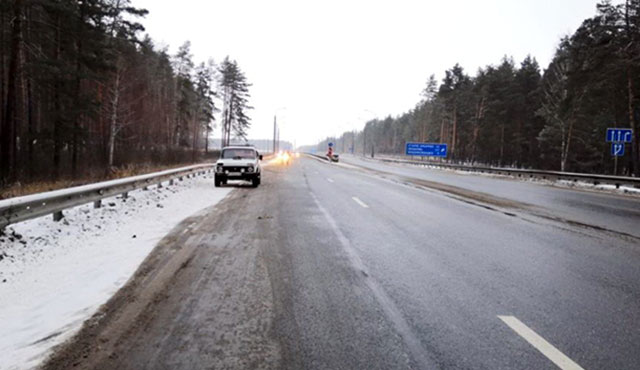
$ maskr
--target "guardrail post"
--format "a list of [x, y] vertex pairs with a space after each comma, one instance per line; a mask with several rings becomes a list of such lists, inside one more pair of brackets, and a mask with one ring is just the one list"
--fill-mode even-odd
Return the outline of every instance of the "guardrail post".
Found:
[[122, 192], [122, 197], [123, 199], [127, 199], [128, 197], [128, 192], [124, 192], [123, 194]]
[[170, 185], [174, 185], [174, 180], [172, 179], [169, 180], [169, 185], [172, 186]]
[[182, 177], [181, 175], [179, 178], [179, 181], [183, 181], [184, 179], [183, 175]]
[[162, 188], [163, 186], [162, 182], [159, 182], [157, 186], [158, 188]]
[[94, 208], [101, 208], [102, 204], [102, 201], [100, 200], [95, 200], [93, 204]]
[[58, 211], [53, 213], [53, 218], [54, 222], [57, 222], [61, 220], [64, 216], [62, 211]]

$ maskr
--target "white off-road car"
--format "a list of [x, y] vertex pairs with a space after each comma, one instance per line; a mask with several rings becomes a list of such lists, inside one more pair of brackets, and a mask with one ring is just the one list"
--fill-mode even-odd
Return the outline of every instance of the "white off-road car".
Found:
[[241, 180], [250, 181], [253, 187], [259, 186], [261, 181], [261, 169], [260, 162], [263, 158], [254, 147], [248, 146], [230, 146], [222, 148], [220, 159], [216, 162], [215, 179], [215, 186], [218, 187], [230, 180]]

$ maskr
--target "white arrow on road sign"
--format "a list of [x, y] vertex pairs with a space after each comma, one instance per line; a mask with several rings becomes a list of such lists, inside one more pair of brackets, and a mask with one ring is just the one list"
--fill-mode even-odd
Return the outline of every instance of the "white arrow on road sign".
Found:
[[616, 157], [623, 156], [624, 156], [625, 148], [625, 147], [624, 143], [613, 143], [612, 146], [611, 151], [611, 155]]

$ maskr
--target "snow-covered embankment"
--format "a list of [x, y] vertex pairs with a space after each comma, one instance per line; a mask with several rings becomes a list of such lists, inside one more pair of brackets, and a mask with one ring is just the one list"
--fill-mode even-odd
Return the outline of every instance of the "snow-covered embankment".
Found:
[[218, 202], [230, 192], [231, 188], [215, 188], [212, 174], [185, 180], [169, 187], [131, 192], [126, 200], [120, 197], [104, 199], [103, 208], [95, 209], [89, 204], [65, 211], [65, 218], [59, 222], [53, 222], [51, 216], [30, 220], [10, 226], [0, 238], [0, 369], [30, 369], [41, 363], [51, 348], [72, 336], [90, 316], [116, 292], [131, 276], [160, 239], [183, 219]]

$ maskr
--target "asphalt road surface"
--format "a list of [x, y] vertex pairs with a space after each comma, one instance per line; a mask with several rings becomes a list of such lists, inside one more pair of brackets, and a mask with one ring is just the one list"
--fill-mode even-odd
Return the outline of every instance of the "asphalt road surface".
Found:
[[640, 201], [636, 198], [571, 190], [509, 180], [465, 175], [351, 159], [339, 165], [302, 157], [289, 166], [268, 166], [259, 189], [239, 188], [218, 205], [183, 222], [161, 242], [134, 277], [87, 325], [46, 364], [47, 369], [478, 369], [640, 369]]

